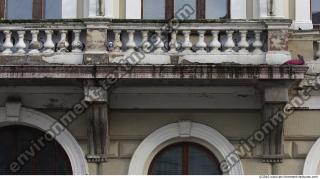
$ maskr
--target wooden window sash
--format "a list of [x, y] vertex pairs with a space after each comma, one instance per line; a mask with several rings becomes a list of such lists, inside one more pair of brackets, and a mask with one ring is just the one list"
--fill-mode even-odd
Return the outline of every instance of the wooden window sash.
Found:
[[0, 19], [4, 19], [5, 17], [5, 8], [6, 2], [5, 1], [7, 0], [0, 0]]
[[196, 6], [197, 10], [196, 11], [196, 19], [205, 19], [206, 17], [206, 0], [197, 0], [196, 3], [197, 3]]
[[165, 19], [168, 20], [173, 19], [174, 17], [174, 0], [166, 0], [165, 3]]
[[33, 0], [32, 5], [32, 19], [34, 20], [38, 20], [43, 19], [44, 11], [44, 7], [43, 9], [44, 4], [44, 0]]
[[141, 19], [144, 19], [144, 0], [141, 0]]
[[232, 0], [227, 0], [227, 19], [230, 19], [231, 17], [231, 2], [230, 1]]

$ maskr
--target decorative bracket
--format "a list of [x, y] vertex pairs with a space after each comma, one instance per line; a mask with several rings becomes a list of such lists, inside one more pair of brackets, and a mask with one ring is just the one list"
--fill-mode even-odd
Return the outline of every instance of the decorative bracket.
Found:
[[263, 153], [262, 158], [264, 163], [281, 163], [284, 155], [283, 148], [284, 139], [283, 136], [283, 127], [284, 117], [282, 111], [288, 100], [288, 89], [286, 88], [271, 87], [264, 90], [264, 99], [263, 114], [262, 129], [265, 136], [263, 143]]
[[5, 104], [6, 108], [6, 120], [9, 121], [14, 122], [18, 122], [20, 118], [21, 106], [22, 106], [20, 101], [16, 100], [17, 101], [12, 101], [10, 100]]
[[102, 163], [107, 161], [107, 156], [110, 136], [109, 138], [109, 118], [108, 107], [109, 109], [108, 103], [107, 92], [104, 88], [99, 86], [92, 81], [87, 81], [84, 86], [85, 100], [91, 104], [88, 114], [88, 118], [90, 119], [90, 124], [88, 128], [89, 148], [89, 153], [86, 157], [89, 163]]

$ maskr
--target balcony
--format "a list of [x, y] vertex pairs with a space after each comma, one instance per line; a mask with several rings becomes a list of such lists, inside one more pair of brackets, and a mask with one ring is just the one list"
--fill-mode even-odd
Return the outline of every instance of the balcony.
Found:
[[[246, 76], [254, 77], [246, 72], [259, 73], [265, 72], [265, 74], [258, 74], [256, 78], [272, 78], [268, 73], [268, 67], [272, 66], [274, 72], [280, 72], [273, 74], [279, 78], [285, 76], [289, 79], [294, 78], [302, 78], [306, 68], [279, 66], [292, 57], [288, 51], [288, 38], [290, 21], [286, 20], [258, 21], [254, 20], [250, 21], [241, 20], [191, 21], [175, 22], [132, 20], [82, 19], [84, 20], [36, 21], [2, 21], [0, 27], [0, 65], [4, 66], [2, 70], [1, 78], [11, 77], [9, 66], [20, 66], [21, 73], [27, 73], [23, 70], [37, 70], [33, 67], [22, 67], [27, 65], [44, 66], [53, 73], [52, 66], [81, 66], [78, 72], [85, 68], [86, 72], [82, 76], [91, 71], [90, 66], [108, 66], [109, 71], [111, 66], [127, 64], [140, 66], [137, 71], [143, 71], [142, 65], [147, 68], [140, 77], [151, 77], [152, 66], [167, 65], [166, 72], [173, 72], [173, 67], [180, 66], [197, 66], [196, 71], [207, 71], [208, 65], [212, 67], [217, 65], [223, 67], [210, 72], [218, 75], [212, 75], [219, 77], [219, 73], [227, 72], [226, 76], [240, 76], [236, 74], [228, 74], [243, 65], [245, 70], [241, 72]], [[292, 76], [292, 68], [299, 74]], [[66, 70], [68, 76], [76, 72]], [[138, 78], [140, 74], [136, 74], [132, 77]], [[279, 74], [283, 72], [289, 72], [284, 75]], [[60, 76], [64, 73], [59, 70]], [[28, 76], [31, 78], [40, 76], [35, 76]], [[100, 76], [106, 77], [105, 73]], [[253, 66], [258, 66], [259, 70]], [[148, 74], [144, 73], [149, 70]]]

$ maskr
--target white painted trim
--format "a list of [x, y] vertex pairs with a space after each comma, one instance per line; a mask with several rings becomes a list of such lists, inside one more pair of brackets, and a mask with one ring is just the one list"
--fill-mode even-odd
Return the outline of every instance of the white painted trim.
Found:
[[286, 1], [282, 0], [275, 0], [275, 16], [272, 17], [275, 18], [285, 18], [285, 10], [286, 6], [285, 8], [286, 4], [285, 6]]
[[84, 17], [88, 18], [92, 18], [96, 17], [96, 0], [85, 0], [83, 1], [84, 5]]
[[308, 154], [308, 155], [305, 162], [304, 166], [303, 175], [318, 175], [320, 174], [318, 170], [320, 165], [320, 157], [319, 153], [320, 149], [320, 137], [315, 144], [313, 146]]
[[126, 0], [126, 19], [141, 19], [142, 15], [141, 14], [141, 0]]
[[230, 7], [231, 5], [230, 9], [231, 19], [246, 19], [247, 17], [247, 0], [231, 0]]
[[105, 12], [106, 10], [105, 14], [105, 18], [113, 18], [114, 16], [113, 17], [114, 11], [114, 7], [113, 9], [114, 5], [114, 0], [104, 0], [106, 1], [105, 4]]
[[105, 0], [105, 16], [98, 16], [97, 13], [97, 0], [84, 0], [84, 17], [93, 18], [102, 18], [100, 17], [109, 18], [113, 18], [113, 10], [114, 12], [113, 5], [114, 7], [113, 2], [114, 4], [113, 0]]
[[275, 4], [274, 6], [275, 8], [275, 16], [269, 16], [268, 9], [268, 4], [269, 0], [254, 0], [253, 3], [253, 14], [254, 18], [285, 18], [285, 1], [281, 0], [274, 0]]
[[313, 25], [311, 19], [311, 7], [310, 0], [295, 0], [295, 20], [292, 25], [293, 30], [294, 29], [298, 29], [300, 28], [303, 30], [308, 30], [313, 29]]
[[78, 18], [77, 17], [77, 0], [62, 0], [62, 19]]
[[[219, 161], [225, 160], [230, 153], [234, 150], [234, 146], [222, 135], [214, 129], [205, 125], [198, 123], [186, 121], [182, 121], [184, 122], [175, 123], [167, 125], [155, 131], [148, 136], [143, 141], [138, 147], [135, 152], [131, 160], [128, 173], [130, 175], [146, 175], [151, 161], [155, 154], [155, 151], [159, 151], [160, 146], [165, 147], [163, 144], [167, 143], [172, 140], [189, 141], [195, 139], [202, 143], [201, 141], [205, 142], [210, 149], [215, 155]], [[241, 162], [238, 162], [235, 166], [231, 168], [230, 175], [243, 175], [243, 170]]]
[[[13, 121], [8, 118], [5, 111], [11, 111], [15, 109], [7, 109], [16, 106], [11, 104], [12, 105], [6, 105], [7, 107], [0, 108], [0, 127], [8, 126], [13, 125], [23, 125], [39, 129], [39, 130], [46, 131], [50, 130], [51, 126], [57, 123], [57, 121], [49, 116], [45, 114], [29, 109], [25, 108], [20, 109], [19, 117]], [[89, 174], [88, 169], [87, 162], [84, 154], [81, 148], [74, 137], [66, 129], [60, 133], [61, 134], [56, 136], [55, 140], [61, 145], [69, 157], [73, 172], [74, 175], [85, 175]]]

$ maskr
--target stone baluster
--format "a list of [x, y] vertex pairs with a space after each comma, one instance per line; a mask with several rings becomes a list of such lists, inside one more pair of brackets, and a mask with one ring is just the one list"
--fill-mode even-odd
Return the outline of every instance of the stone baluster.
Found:
[[58, 51], [61, 52], [68, 52], [69, 43], [67, 39], [67, 32], [69, 31], [65, 30], [60, 30], [60, 40], [58, 44]]
[[150, 43], [148, 38], [149, 38], [148, 34], [150, 33], [147, 31], [142, 31], [142, 41], [140, 47], [142, 48], [143, 52], [149, 53], [151, 49], [150, 50], [151, 44], [152, 43]]
[[187, 53], [192, 53], [192, 49], [191, 51], [192, 46], [192, 42], [190, 40], [190, 35], [191, 31], [183, 31], [184, 37], [184, 41], [182, 45], [182, 46], [184, 49], [184, 51], [182, 52]]
[[128, 50], [126, 51], [129, 52], [134, 52], [136, 47], [137, 47], [137, 46], [134, 39], [135, 30], [129, 30], [127, 31], [128, 33], [128, 41], [126, 45]]
[[5, 41], [3, 45], [4, 51], [1, 53], [5, 55], [12, 54], [12, 52], [13, 44], [11, 39], [12, 33], [10, 30], [6, 30], [2, 32], [5, 34]]
[[225, 49], [226, 48], [225, 52], [229, 53], [234, 52], [233, 47], [234, 49], [235, 45], [233, 38], [233, 35], [234, 31], [227, 31], [227, 40], [224, 45]]
[[316, 53], [316, 60], [320, 60], [320, 41], [317, 41], [318, 47], [318, 49]]
[[80, 40], [80, 36], [81, 30], [73, 30], [74, 38], [74, 39], [72, 43], [72, 52], [82, 52], [83, 45], [81, 41]]
[[207, 31], [198, 31], [199, 37], [198, 41], [196, 45], [197, 49], [197, 53], [206, 53], [205, 47], [206, 49], [207, 45], [205, 41], [205, 32]]
[[44, 49], [45, 47], [44, 53], [53, 53], [54, 51], [55, 45], [52, 39], [53, 30], [45, 30], [46, 38], [46, 40], [44, 44]]
[[242, 53], [248, 53], [247, 47], [248, 49], [249, 45], [249, 44], [247, 40], [247, 31], [245, 30], [241, 30], [240, 33], [241, 39], [238, 44], [239, 48], [240, 48], [239, 52]]
[[30, 48], [29, 53], [32, 54], [36, 54], [40, 52], [39, 49], [41, 48], [41, 44], [38, 40], [38, 38], [39, 30], [31, 30], [32, 40], [29, 46], [29, 50]]
[[26, 50], [26, 44], [24, 40], [25, 36], [25, 31], [17, 31], [18, 35], [18, 39], [19, 39], [15, 46], [17, 50], [17, 53], [22, 54], [26, 53], [25, 48]]
[[115, 37], [114, 42], [114, 50], [112, 51], [117, 52], [121, 52], [122, 46], [123, 45], [121, 41], [121, 30], [114, 30]]
[[169, 44], [170, 48], [169, 54], [170, 53], [177, 53], [178, 44], [177, 41], [177, 32], [175, 31], [174, 30], [171, 34], [171, 40]]
[[210, 48], [212, 48], [211, 53], [215, 54], [220, 53], [221, 43], [219, 41], [219, 32], [218, 30], [215, 30], [211, 31], [213, 38], [210, 44], [209, 45]]
[[155, 45], [155, 49], [156, 47], [155, 53], [162, 53], [164, 52], [163, 47], [164, 49], [164, 42], [163, 42], [161, 37], [162, 33], [162, 31], [160, 30], [155, 31], [156, 33], [156, 41], [154, 45]]
[[255, 42], [253, 44], [254, 49], [255, 47], [254, 52], [254, 53], [259, 54], [263, 52], [261, 48], [263, 47], [263, 45], [261, 41], [261, 35], [262, 31], [254, 31], [255, 35]]

